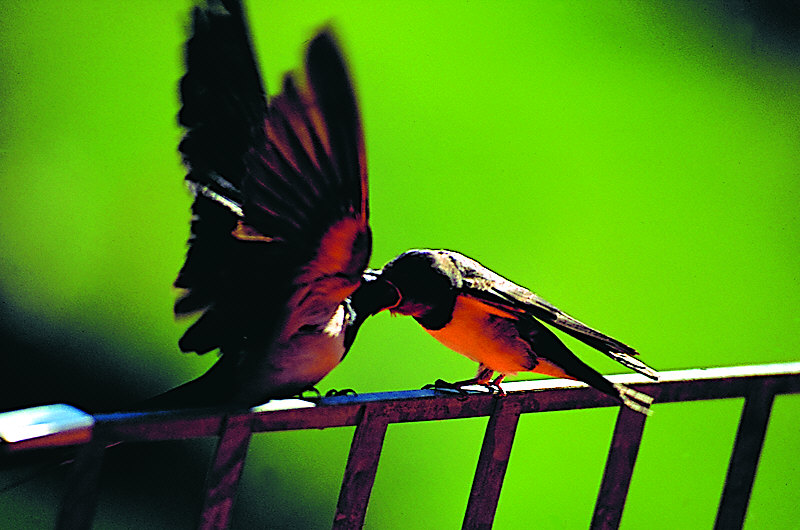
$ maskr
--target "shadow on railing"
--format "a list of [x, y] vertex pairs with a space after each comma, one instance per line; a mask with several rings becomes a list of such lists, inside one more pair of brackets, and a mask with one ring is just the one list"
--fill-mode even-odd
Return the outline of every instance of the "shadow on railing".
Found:
[[[99, 470], [106, 447], [116, 442], [173, 440], [218, 436], [217, 448], [206, 478], [205, 493], [199, 528], [227, 528], [251, 433], [274, 431], [356, 426], [333, 522], [333, 529], [362, 528], [388, 424], [489, 416], [462, 528], [491, 528], [520, 415], [526, 413], [619, 406], [613, 399], [576, 381], [552, 380], [504, 382], [505, 398], [477, 391], [467, 396], [431, 390], [402, 391], [321, 398], [315, 403], [299, 399], [275, 400], [250, 410], [233, 412], [207, 410], [89, 415], [61, 404], [0, 415], [0, 434], [8, 451], [55, 445], [80, 445], [63, 499], [57, 526], [64, 529], [90, 528], [95, 508]], [[654, 397], [654, 403], [663, 403], [744, 397], [745, 401], [716, 518], [715, 529], [742, 528], [774, 397], [779, 394], [800, 393], [800, 363], [780, 364], [663, 372], [658, 383], [637, 375], [609, 376], [610, 381], [627, 385]], [[591, 524], [592, 529], [613, 529], [619, 526], [647, 417], [622, 406], [619, 412]]]

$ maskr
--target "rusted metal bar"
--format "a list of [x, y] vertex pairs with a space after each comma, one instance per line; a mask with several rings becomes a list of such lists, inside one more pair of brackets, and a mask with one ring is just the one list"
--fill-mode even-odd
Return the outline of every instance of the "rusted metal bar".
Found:
[[747, 510], [766, 431], [769, 422], [774, 395], [768, 384], [764, 384], [757, 388], [746, 398], [739, 424], [732, 454], [729, 465], [714, 528], [718, 530], [742, 528]]
[[520, 415], [520, 404], [508, 401], [504, 398], [496, 398], [496, 408], [488, 421], [462, 527], [464, 529], [490, 529], [493, 523]]
[[110, 439], [121, 441], [160, 441], [201, 438], [218, 436], [222, 428], [222, 423], [229, 411], [219, 409], [190, 409], [171, 411], [158, 411], [111, 413], [95, 415], [96, 424], [106, 427]]
[[[484, 393], [471, 393], [466, 401], [460, 396], [425, 390], [377, 393], [321, 399], [316, 407], [280, 409], [278, 405], [267, 411], [258, 411], [253, 414], [253, 431], [258, 432], [324, 428], [357, 425], [364, 404], [376, 402], [391, 403], [388, 413], [390, 423], [437, 420], [486, 416], [492, 414], [494, 398]], [[610, 381], [627, 385], [651, 395], [660, 403], [743, 397], [747, 395], [753, 386], [768, 380], [777, 393], [800, 393], [800, 363], [661, 372], [661, 381], [653, 382], [639, 375], [607, 376]], [[221, 413], [217, 411], [182, 411], [169, 413], [132, 413], [95, 416], [97, 422], [105, 424], [109, 439], [124, 441], [183, 439], [215, 435], [219, 430]], [[519, 403], [522, 413], [618, 406], [618, 401], [581, 383], [562, 379], [518, 381], [502, 384], [507, 393], [505, 400]]]
[[[486, 416], [493, 412], [493, 397], [474, 391], [465, 402], [462, 396], [445, 394], [429, 390], [408, 391], [373, 393], [320, 399], [316, 407], [309, 402], [306, 407], [289, 406], [282, 408], [279, 404], [299, 400], [275, 400], [275, 405], [268, 410], [254, 410], [253, 431], [258, 432], [324, 428], [356, 425], [363, 405], [372, 402], [388, 402], [392, 403], [390, 422], [410, 422]], [[658, 383], [637, 375], [622, 375], [608, 376], [609, 381], [625, 384], [655, 397], [659, 403], [743, 397], [747, 395], [752, 387], [768, 380], [778, 394], [800, 392], [800, 363], [780, 364], [661, 372], [661, 379]], [[123, 413], [94, 415], [98, 424], [103, 424], [110, 440], [127, 441], [148, 441], [185, 439], [217, 435], [223, 413], [218, 410], [186, 410], [169, 412]], [[560, 379], [534, 380], [503, 383], [507, 400], [520, 403], [522, 413], [618, 406], [618, 401], [578, 382]], [[6, 444], [5, 449], [14, 452], [16, 444]]]
[[210, 469], [206, 477], [205, 496], [198, 527], [204, 530], [228, 528], [234, 501], [243, 468], [252, 431], [251, 427], [252, 419], [250, 414], [228, 416], [223, 422], [219, 440]]
[[339, 530], [362, 528], [382, 449], [388, 423], [388, 418], [382, 411], [382, 407], [377, 404], [368, 404], [363, 406], [362, 416], [354, 434], [340, 492], [332, 528]]
[[594, 530], [613, 530], [619, 527], [640, 445], [644, 427], [647, 416], [624, 406], [619, 411], [599, 492], [592, 519], [590, 528]]
[[98, 482], [106, 444], [101, 440], [94, 439], [80, 448], [68, 476], [67, 485], [56, 524], [57, 530], [79, 530], [91, 528], [95, 510], [98, 492]]

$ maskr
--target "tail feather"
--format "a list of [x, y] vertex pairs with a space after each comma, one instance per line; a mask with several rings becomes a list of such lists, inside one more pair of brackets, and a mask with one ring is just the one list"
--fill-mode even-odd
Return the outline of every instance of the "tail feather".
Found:
[[633, 410], [648, 416], [652, 415], [652, 410], [649, 408], [653, 401], [653, 397], [620, 384], [613, 384], [614, 388], [618, 391], [619, 397], [623, 404]]
[[633, 370], [653, 380], [659, 380], [659, 376], [656, 371], [641, 361], [625, 353], [612, 351], [604, 352], [605, 354], [611, 358], [624, 366]]
[[187, 408], [207, 408], [231, 405], [235, 403], [233, 399], [236, 390], [235, 367], [235, 359], [222, 356], [208, 371], [199, 377], [148, 399], [126, 408], [129, 411], [160, 411]]

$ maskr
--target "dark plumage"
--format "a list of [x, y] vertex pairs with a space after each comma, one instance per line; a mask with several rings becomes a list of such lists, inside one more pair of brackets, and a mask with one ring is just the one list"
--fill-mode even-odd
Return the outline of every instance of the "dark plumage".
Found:
[[186, 73], [179, 84], [182, 103], [178, 121], [187, 130], [179, 148], [188, 169], [186, 179], [193, 194], [191, 234], [186, 260], [174, 284], [185, 292], [175, 304], [176, 316], [200, 314], [179, 341], [181, 350], [201, 354], [219, 349], [222, 358], [203, 376], [146, 403], [147, 408], [220, 405], [252, 406], [272, 398], [291, 396], [313, 386], [342, 360], [354, 336], [355, 312], [348, 299], [361, 283], [371, 250], [364, 143], [358, 108], [345, 64], [331, 31], [323, 29], [307, 45], [304, 74], [286, 73], [281, 93], [267, 101], [240, 2], [225, 0], [194, 7], [192, 33], [186, 44]]

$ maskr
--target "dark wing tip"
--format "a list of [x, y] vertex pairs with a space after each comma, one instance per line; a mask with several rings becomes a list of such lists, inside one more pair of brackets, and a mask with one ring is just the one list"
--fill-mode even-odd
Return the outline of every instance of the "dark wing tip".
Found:
[[368, 201], [366, 159], [361, 120], [353, 82], [349, 74], [348, 65], [332, 27], [326, 25], [316, 35], [309, 44], [306, 55], [306, 69], [310, 89], [328, 126], [330, 137], [333, 161], [343, 181], [344, 187], [360, 200], [360, 213], [365, 219], [368, 215]]
[[306, 47], [303, 72], [289, 72], [284, 76], [282, 92], [271, 98], [266, 125], [266, 145], [247, 156], [248, 176], [243, 187], [245, 196], [244, 214], [250, 224], [264, 234], [279, 237], [311, 252], [317, 251], [315, 246], [330, 228], [344, 218], [356, 218], [363, 232], [368, 229], [368, 200], [366, 160], [360, 114], [346, 62], [331, 28], [327, 27], [315, 34]]
[[[241, 3], [236, 0], [197, 2], [193, 8], [190, 34], [183, 49], [186, 71], [179, 84], [181, 107], [178, 114], [178, 121], [187, 131], [179, 146], [179, 150], [190, 169], [187, 180], [214, 187], [209, 175], [218, 175], [236, 188], [240, 188], [243, 172], [242, 158], [253, 143], [260, 141], [259, 132], [266, 114], [266, 97]], [[215, 193], [226, 195], [216, 188]]]
[[350, 77], [347, 62], [336, 37], [331, 27], [327, 26], [320, 30], [310, 42], [307, 49], [305, 63], [308, 80], [314, 97], [322, 112], [329, 120], [331, 124], [337, 124], [341, 127], [356, 125], [355, 129], [349, 129], [361, 131], [360, 121], [353, 83]]
[[659, 376], [658, 372], [638, 359], [635, 358], [631, 355], [639, 355], [636, 351], [631, 348], [632, 353], [624, 353], [613, 351], [605, 352], [609, 357], [621, 364], [653, 380], [657, 381], [659, 380]]

